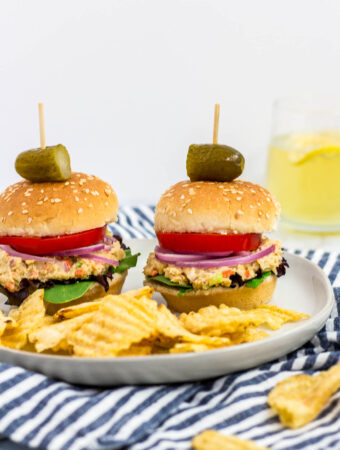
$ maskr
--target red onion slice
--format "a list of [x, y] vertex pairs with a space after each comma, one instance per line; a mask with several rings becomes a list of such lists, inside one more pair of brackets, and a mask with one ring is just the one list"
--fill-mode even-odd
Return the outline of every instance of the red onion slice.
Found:
[[61, 256], [59, 257], [68, 256], [76, 256], [90, 253], [100, 251], [106, 249], [110, 249], [111, 247], [107, 248], [105, 244], [103, 243], [98, 243], [100, 244], [96, 244], [89, 246], [71, 249], [55, 252], [50, 254], [50, 256]]
[[119, 261], [108, 258], [99, 255], [88, 253], [90, 254], [85, 254], [80, 257], [84, 258], [89, 259], [100, 262], [112, 265], [116, 267], [119, 265]]
[[186, 254], [178, 254], [166, 253], [156, 252], [156, 257], [161, 261], [168, 263], [172, 263], [189, 261], [190, 262], [202, 260], [202, 256], [200, 255]]
[[[191, 253], [183, 252], [176, 252], [171, 250], [165, 249], [164, 248], [160, 246], [156, 246], [155, 249], [156, 254], [173, 255], [177, 256], [182, 259], [182, 255], [185, 256], [191, 256], [193, 260], [197, 260], [209, 258], [220, 257], [226, 257], [236, 252], [231, 251], [221, 252], [213, 252], [209, 253], [201, 252], [189, 252]], [[240, 252], [236, 254], [238, 255], [240, 253], [245, 253], [245, 252]], [[246, 252], [248, 254], [252, 253], [250, 252]]]
[[103, 240], [104, 243], [107, 244], [112, 244], [118, 240], [112, 236], [106, 235], [104, 235]]
[[16, 257], [21, 258], [25, 260], [30, 260], [46, 262], [56, 262], [56, 259], [47, 257], [42, 257], [35, 255], [28, 254], [19, 252], [13, 249], [11, 246], [7, 245], [0, 245], [0, 248], [10, 255]]
[[275, 245], [272, 245], [262, 250], [246, 256], [232, 256], [228, 258], [206, 259], [202, 259], [198, 261], [190, 260], [192, 261], [188, 261], [178, 260], [173, 262], [174, 264], [182, 267], [205, 268], [212, 268], [226, 266], [235, 266], [250, 263], [255, 261], [275, 251]]

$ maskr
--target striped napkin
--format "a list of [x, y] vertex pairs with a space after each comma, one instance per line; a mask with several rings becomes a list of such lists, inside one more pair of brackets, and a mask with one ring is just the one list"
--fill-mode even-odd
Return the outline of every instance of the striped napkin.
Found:
[[[339, 318], [340, 298], [340, 254], [326, 252], [288, 249], [319, 264], [328, 275], [334, 288], [336, 304], [324, 328], [305, 346], [281, 359], [254, 369], [202, 382], [169, 385], [120, 387], [111, 389], [90, 389], [53, 380], [39, 374], [6, 364], [0, 364], [0, 432], [12, 440], [33, 447], [53, 449], [112, 449], [129, 448], [137, 450], [156, 449], [189, 449], [192, 437], [206, 429], [216, 429], [226, 434], [235, 434], [245, 439], [253, 439], [260, 445], [276, 449], [316, 449], [340, 448], [340, 392], [334, 395], [320, 416], [310, 424], [299, 430], [284, 429], [266, 404], [267, 395], [277, 382], [294, 373], [311, 373], [328, 368], [340, 360], [340, 322]], [[144, 238], [154, 237], [153, 228], [153, 208], [145, 206], [121, 208], [115, 230], [125, 238], [133, 237]]]

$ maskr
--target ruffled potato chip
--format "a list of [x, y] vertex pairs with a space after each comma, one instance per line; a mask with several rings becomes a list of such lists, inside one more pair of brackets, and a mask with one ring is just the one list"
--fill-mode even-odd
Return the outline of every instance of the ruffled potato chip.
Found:
[[40, 327], [44, 320], [45, 314], [45, 308], [43, 298], [44, 292], [41, 288], [25, 299], [19, 307], [10, 311], [9, 318], [15, 321], [16, 325], [15, 327], [6, 327], [1, 337], [1, 345], [16, 349], [21, 349], [28, 343], [28, 334]]
[[4, 315], [2, 311], [0, 309], [0, 337], [2, 336], [5, 331], [5, 329], [14, 328], [17, 326], [16, 321], [12, 318]]
[[212, 348], [229, 345], [231, 340], [227, 337], [216, 337], [196, 335], [185, 329], [177, 317], [173, 314], [170, 311], [165, 305], [161, 305], [158, 309], [157, 322], [158, 341], [160, 345], [164, 344], [168, 347], [177, 342], [181, 342], [201, 344], [205, 347]]
[[142, 342], [136, 344], [132, 344], [128, 349], [120, 351], [117, 355], [118, 356], [126, 356], [124, 357], [131, 356], [141, 356], [150, 355], [152, 352], [153, 347], [152, 344], [151, 344], [146, 341], [142, 341]]
[[262, 325], [266, 325], [272, 329], [278, 329], [286, 322], [299, 320], [310, 317], [306, 314], [300, 313], [269, 305], [260, 306], [254, 309], [245, 311], [223, 305], [220, 305], [220, 307], [210, 306], [202, 308], [197, 312], [191, 312], [187, 314], [183, 313], [180, 317], [180, 321], [186, 329], [193, 333], [214, 336], [221, 336], [232, 333], [241, 332], [248, 327], [257, 327]]
[[[93, 301], [79, 304], [71, 306], [67, 306], [57, 311], [53, 316], [55, 320], [63, 320], [73, 318], [83, 314], [93, 312], [98, 310], [101, 304], [105, 302], [107, 298], [109, 298], [112, 296], [106, 296], [97, 301]], [[141, 298], [145, 296], [151, 299], [153, 293], [153, 289], [149, 287], [144, 287], [137, 290], [132, 290], [120, 295], [126, 297], [133, 298]]]
[[289, 377], [277, 384], [270, 393], [268, 397], [268, 403], [273, 410], [278, 414], [281, 422], [286, 426], [292, 428], [298, 428], [303, 426], [315, 419], [319, 415], [330, 396], [340, 388], [340, 363], [326, 371], [313, 376], [301, 374]]
[[67, 339], [70, 334], [76, 331], [87, 321], [91, 319], [93, 313], [89, 313], [60, 322], [55, 322], [51, 316], [47, 316], [45, 317], [43, 326], [33, 331], [29, 335], [29, 341], [34, 344], [37, 352], [42, 352], [51, 349], [54, 351], [66, 351], [70, 348]]
[[147, 297], [138, 298], [121, 295], [115, 296], [108, 296], [105, 301], [100, 306], [99, 310], [93, 314], [91, 320], [87, 322], [77, 331], [68, 337], [68, 343], [73, 349], [74, 355], [92, 357], [101, 356], [105, 357], [110, 356], [116, 356], [120, 352], [127, 349], [133, 344], [149, 338], [156, 333], [157, 313], [157, 303], [153, 300]]
[[266, 450], [266, 448], [258, 446], [257, 444], [252, 441], [247, 440], [243, 440], [235, 436], [227, 436], [220, 433], [214, 430], [206, 430], [193, 438], [192, 442], [192, 446], [194, 450]]

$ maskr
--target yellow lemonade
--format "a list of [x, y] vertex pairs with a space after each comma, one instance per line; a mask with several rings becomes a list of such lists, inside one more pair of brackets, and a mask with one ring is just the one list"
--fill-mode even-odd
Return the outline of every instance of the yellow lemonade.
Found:
[[282, 216], [285, 221], [302, 229], [333, 231], [340, 230], [340, 131], [324, 131], [309, 133], [294, 133], [275, 137], [270, 144], [267, 174], [267, 188], [276, 195], [282, 207]]

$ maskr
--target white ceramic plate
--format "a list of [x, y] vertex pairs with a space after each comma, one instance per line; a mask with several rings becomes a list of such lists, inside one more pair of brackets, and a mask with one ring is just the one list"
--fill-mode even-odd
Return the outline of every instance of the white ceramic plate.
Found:
[[[18, 365], [28, 369], [40, 372], [50, 377], [61, 379], [73, 383], [103, 386], [125, 384], [154, 384], [200, 380], [251, 368], [278, 358], [298, 348], [310, 339], [323, 326], [331, 311], [334, 301], [333, 292], [327, 276], [317, 265], [301, 257], [291, 254], [285, 254], [290, 266], [286, 276], [279, 279], [272, 303], [279, 306], [292, 309], [309, 314], [311, 319], [284, 325], [281, 329], [271, 333], [270, 337], [256, 342], [197, 353], [116, 358], [86, 358], [45, 355], [13, 350], [0, 347], [0, 361]], [[148, 254], [155, 246], [155, 240], [137, 239], [128, 242], [134, 252], [140, 251], [141, 255], [137, 268], [131, 269], [123, 290], [135, 289], [142, 286], [143, 280], [142, 270]]]

